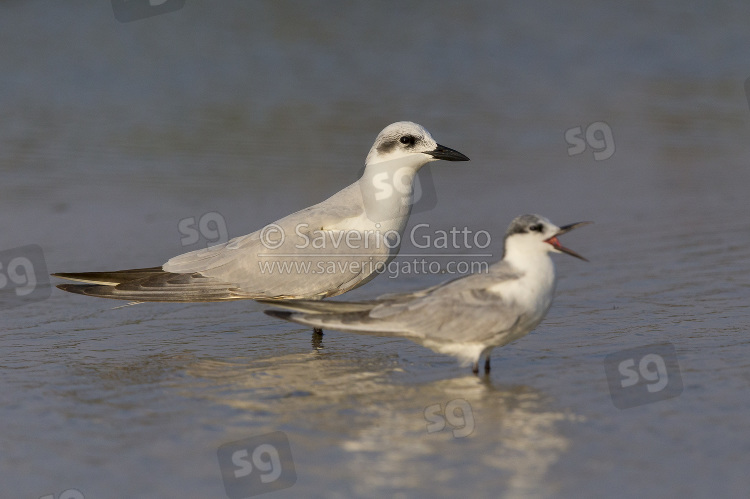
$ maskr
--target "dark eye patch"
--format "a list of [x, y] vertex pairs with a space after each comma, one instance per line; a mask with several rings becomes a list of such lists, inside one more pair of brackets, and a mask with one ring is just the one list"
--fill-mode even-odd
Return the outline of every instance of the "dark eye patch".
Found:
[[414, 136], [409, 135], [405, 135], [401, 137], [400, 137], [399, 141], [400, 143], [408, 146], [412, 146], [415, 144], [416, 140]]
[[530, 230], [536, 232], [543, 232], [544, 228], [542, 224], [536, 224], [529, 227]]

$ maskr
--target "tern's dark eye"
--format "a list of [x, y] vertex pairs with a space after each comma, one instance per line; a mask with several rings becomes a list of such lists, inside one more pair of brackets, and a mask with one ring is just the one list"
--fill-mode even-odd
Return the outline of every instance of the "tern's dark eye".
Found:
[[416, 140], [414, 136], [409, 135], [405, 135], [405, 136], [400, 137], [399, 141], [403, 144], [408, 146], [412, 146], [414, 145]]
[[532, 231], [539, 232], [539, 233], [543, 232], [544, 228], [542, 224], [536, 224], [531, 226], [528, 228]]

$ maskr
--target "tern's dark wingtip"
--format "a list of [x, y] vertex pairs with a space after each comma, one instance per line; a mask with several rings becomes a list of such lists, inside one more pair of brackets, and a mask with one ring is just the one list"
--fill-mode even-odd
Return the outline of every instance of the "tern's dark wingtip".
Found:
[[289, 320], [293, 312], [288, 311], [272, 310], [263, 310], [266, 315], [284, 320]]
[[72, 293], [77, 294], [85, 295], [85, 289], [93, 286], [91, 285], [73, 284], [67, 283], [59, 284], [55, 287], [61, 290]]

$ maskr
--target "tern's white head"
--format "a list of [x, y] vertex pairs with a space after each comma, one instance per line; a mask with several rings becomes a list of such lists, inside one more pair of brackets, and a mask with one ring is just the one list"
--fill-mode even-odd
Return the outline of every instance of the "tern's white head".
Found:
[[468, 157], [455, 150], [442, 146], [436, 142], [425, 128], [418, 124], [406, 120], [389, 125], [379, 133], [366, 159], [366, 165], [374, 164], [386, 161], [403, 158], [413, 155], [416, 163], [420, 163], [420, 166], [430, 161], [441, 159], [451, 161], [469, 161]]
[[516, 261], [522, 261], [532, 259], [536, 256], [545, 255], [550, 252], [568, 254], [586, 261], [584, 257], [569, 249], [562, 246], [557, 237], [575, 228], [593, 222], [581, 222], [560, 227], [555, 225], [543, 216], [526, 214], [518, 217], [512, 221], [505, 234], [504, 253], [504, 259]]

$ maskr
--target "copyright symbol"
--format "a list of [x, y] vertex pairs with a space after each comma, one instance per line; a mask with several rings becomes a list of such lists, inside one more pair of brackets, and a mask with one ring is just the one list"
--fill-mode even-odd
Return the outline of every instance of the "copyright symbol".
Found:
[[260, 235], [261, 243], [268, 249], [276, 249], [283, 245], [285, 238], [284, 230], [278, 224], [269, 224], [262, 229]]

